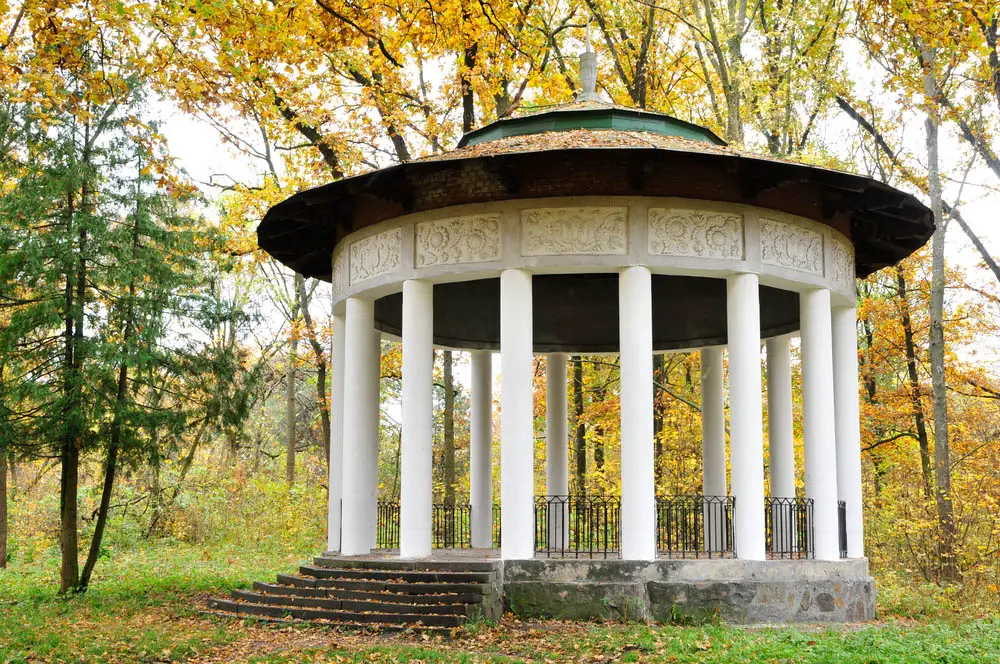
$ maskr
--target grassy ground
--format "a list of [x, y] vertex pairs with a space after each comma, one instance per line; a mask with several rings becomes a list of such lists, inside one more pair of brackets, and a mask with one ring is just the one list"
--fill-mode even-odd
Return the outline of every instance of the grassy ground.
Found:
[[508, 617], [498, 625], [476, 624], [458, 631], [452, 640], [431, 639], [413, 635], [377, 636], [343, 633], [331, 629], [266, 626], [213, 620], [197, 614], [206, 597], [293, 569], [298, 557], [280, 549], [204, 546], [157, 543], [101, 560], [92, 590], [80, 597], [65, 600], [56, 596], [57, 561], [53, 558], [0, 572], [0, 662], [234, 662], [261, 663], [322, 662], [702, 662], [1000, 662], [1000, 623], [990, 618], [969, 616], [940, 602], [929, 603], [916, 592], [910, 601], [897, 587], [887, 593], [891, 612], [906, 614], [906, 606], [916, 607], [919, 618], [885, 616], [875, 623], [828, 628], [747, 629], [722, 625], [662, 626], [517, 621]]

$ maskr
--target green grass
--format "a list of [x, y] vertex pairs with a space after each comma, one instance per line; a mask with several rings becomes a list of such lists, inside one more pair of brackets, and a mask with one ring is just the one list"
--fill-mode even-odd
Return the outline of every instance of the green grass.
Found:
[[[313, 662], [453, 663], [476, 662], [788, 662], [846, 664], [948, 662], [1000, 662], [1000, 623], [991, 618], [972, 618], [955, 608], [947, 610], [940, 598], [930, 605], [911, 602], [918, 620], [906, 617], [857, 626], [749, 629], [722, 625], [690, 626], [524, 622], [508, 617], [496, 625], [484, 621], [458, 631], [452, 640], [430, 639], [414, 635], [378, 636], [352, 634], [321, 628], [280, 628], [204, 618], [194, 608], [206, 597], [293, 569], [301, 561], [292, 544], [248, 548], [159, 542], [146, 544], [101, 560], [90, 592], [70, 599], [57, 597], [58, 559], [44, 556], [27, 566], [0, 571], [0, 663], [55, 662], [145, 662], [196, 661], [272, 663]], [[906, 588], [892, 586], [888, 608], [903, 615], [908, 604]]]
[[214, 547], [158, 542], [99, 560], [90, 590], [73, 598], [57, 596], [58, 558], [49, 555], [28, 566], [0, 570], [0, 664], [38, 661], [136, 662], [147, 661], [182, 661], [196, 653], [241, 637], [241, 629], [198, 618], [195, 602], [203, 595], [224, 593], [235, 587], [246, 587], [255, 580], [270, 578], [278, 571], [289, 571], [299, 561], [276, 550], [242, 550], [235, 547]]

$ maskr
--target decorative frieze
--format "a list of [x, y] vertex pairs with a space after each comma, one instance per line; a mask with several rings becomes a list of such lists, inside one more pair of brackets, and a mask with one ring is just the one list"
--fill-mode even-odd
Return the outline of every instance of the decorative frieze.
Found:
[[499, 214], [465, 216], [424, 222], [416, 224], [415, 241], [415, 264], [417, 268], [439, 265], [483, 262], [499, 260], [501, 256], [501, 226]]
[[650, 255], [693, 257], [741, 260], [745, 257], [743, 215], [721, 212], [686, 209], [651, 208], [648, 213], [648, 227], [647, 250]]
[[350, 246], [350, 281], [352, 285], [362, 281], [392, 272], [400, 267], [401, 259], [401, 229], [395, 228], [353, 242]]
[[802, 223], [793, 223], [771, 219], [760, 218], [761, 258], [764, 264], [805, 272], [821, 276], [823, 275], [823, 232]]
[[521, 255], [528, 256], [575, 254], [606, 255], [623, 255], [627, 253], [627, 207], [567, 207], [530, 209], [521, 211]]
[[337, 298], [341, 297], [347, 290], [349, 285], [348, 280], [347, 262], [348, 252], [343, 249], [334, 255], [332, 269], [332, 284], [334, 296]]
[[831, 239], [832, 277], [835, 287], [844, 292], [854, 293], [855, 287], [855, 264], [852, 244], [834, 233]]

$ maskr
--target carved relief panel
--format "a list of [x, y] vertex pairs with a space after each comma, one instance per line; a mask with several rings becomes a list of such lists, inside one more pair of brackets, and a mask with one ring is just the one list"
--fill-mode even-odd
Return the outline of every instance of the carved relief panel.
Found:
[[560, 255], [564, 254], [623, 255], [627, 253], [627, 207], [569, 207], [565, 208], [540, 208], [521, 211], [521, 255], [526, 256]]
[[816, 229], [808, 226], [765, 218], [760, 218], [761, 258], [764, 264], [796, 270], [822, 276], [823, 272], [823, 233]]
[[653, 255], [696, 257], [743, 260], [744, 256], [744, 235], [742, 215], [723, 212], [681, 209], [650, 208], [648, 215], [648, 229], [647, 252]]
[[392, 272], [399, 268], [401, 259], [401, 229], [395, 228], [353, 242], [350, 247], [350, 280], [352, 284]]
[[832, 277], [835, 287], [845, 292], [853, 293], [855, 289], [855, 265], [853, 248], [849, 242], [834, 234], [832, 244]]
[[349, 285], [348, 280], [347, 264], [348, 252], [343, 250], [336, 254], [333, 260], [332, 275], [332, 286], [335, 297], [339, 297], [347, 291]]
[[499, 260], [501, 256], [501, 226], [499, 214], [458, 217], [424, 222], [416, 224], [415, 237], [415, 266], [419, 268], [437, 265], [482, 262]]

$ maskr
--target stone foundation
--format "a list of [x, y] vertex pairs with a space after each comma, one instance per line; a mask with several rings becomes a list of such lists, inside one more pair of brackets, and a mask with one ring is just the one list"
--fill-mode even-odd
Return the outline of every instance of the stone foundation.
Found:
[[865, 559], [834, 561], [796, 560], [764, 561], [726, 560], [668, 560], [645, 562], [613, 560], [536, 560], [504, 561], [504, 598], [507, 609], [522, 617], [544, 617], [560, 619], [584, 619], [677, 621], [721, 619], [728, 622], [747, 624], [805, 622], [855, 622], [875, 618], [875, 587]]

